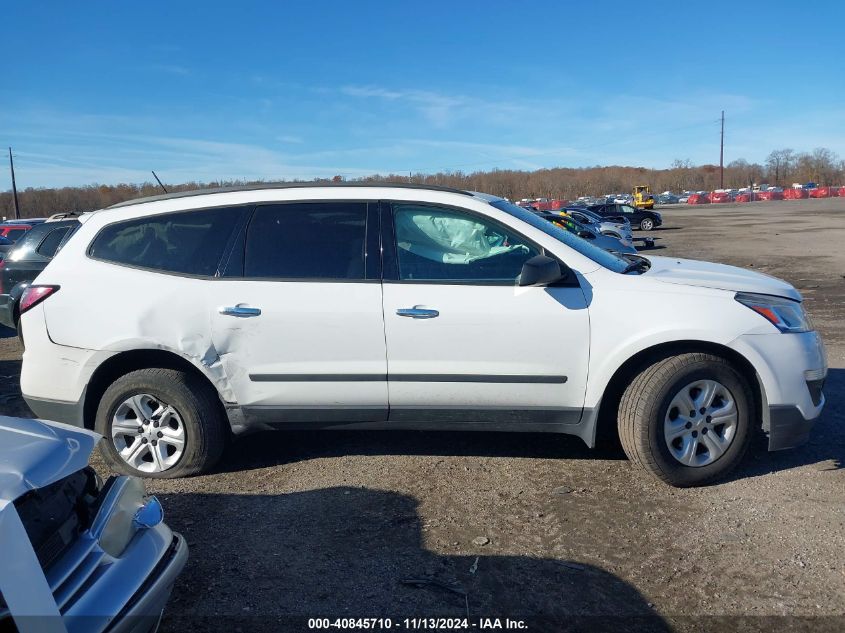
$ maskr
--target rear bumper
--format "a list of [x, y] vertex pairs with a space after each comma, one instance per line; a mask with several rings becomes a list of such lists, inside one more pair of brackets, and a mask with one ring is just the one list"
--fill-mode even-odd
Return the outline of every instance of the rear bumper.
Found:
[[55, 421], [79, 427], [84, 428], [84, 393], [78, 402], [71, 402], [32, 397], [24, 395], [23, 397], [27, 405], [35, 414], [37, 418], [50, 421]]
[[769, 411], [769, 440], [768, 447], [769, 451], [774, 451], [792, 448], [805, 444], [808, 440], [810, 432], [821, 414], [806, 419], [797, 406], [770, 406]]
[[168, 551], [147, 580], [117, 617], [112, 621], [112, 625], [107, 629], [108, 633], [146, 633], [156, 629], [165, 606], [170, 596], [175, 581], [184, 567], [188, 556], [187, 542], [178, 534], [174, 534], [172, 543]]

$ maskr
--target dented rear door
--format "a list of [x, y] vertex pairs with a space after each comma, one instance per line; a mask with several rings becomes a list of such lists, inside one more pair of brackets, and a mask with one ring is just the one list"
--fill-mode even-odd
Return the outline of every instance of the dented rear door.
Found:
[[270, 424], [382, 421], [387, 417], [387, 374], [380, 275], [377, 248], [377, 227], [367, 219], [375, 214], [375, 205], [359, 201], [314, 201], [258, 205], [238, 241], [222, 277], [211, 282], [209, 310], [213, 345], [239, 405], [250, 421]]

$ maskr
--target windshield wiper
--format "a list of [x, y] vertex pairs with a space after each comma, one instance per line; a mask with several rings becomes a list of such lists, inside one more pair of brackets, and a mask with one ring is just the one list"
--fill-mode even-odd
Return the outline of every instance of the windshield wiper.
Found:
[[624, 274], [631, 272], [646, 272], [650, 267], [650, 261], [646, 258], [625, 253], [626, 254], [618, 254], [623, 258], [630, 262], [622, 272]]

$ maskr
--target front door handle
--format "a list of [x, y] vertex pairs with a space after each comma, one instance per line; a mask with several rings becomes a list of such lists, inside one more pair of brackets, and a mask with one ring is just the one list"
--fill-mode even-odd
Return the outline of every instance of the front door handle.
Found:
[[234, 306], [226, 306], [218, 308], [218, 312], [223, 315], [243, 317], [257, 316], [261, 314], [261, 308], [247, 307], [240, 305]]
[[431, 319], [439, 316], [439, 310], [421, 308], [417, 305], [412, 308], [396, 309], [396, 314], [403, 317], [408, 317], [418, 319]]

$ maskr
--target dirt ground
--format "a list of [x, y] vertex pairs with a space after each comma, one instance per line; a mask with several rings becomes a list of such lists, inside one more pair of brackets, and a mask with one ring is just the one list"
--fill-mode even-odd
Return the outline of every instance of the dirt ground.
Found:
[[[185, 571], [177, 582], [162, 629], [306, 630], [306, 617], [393, 618], [393, 628], [407, 628], [404, 617], [472, 617], [497, 617], [526, 618], [528, 630], [845, 630], [845, 251], [845, 199], [664, 208], [665, 227], [654, 231], [658, 254], [713, 260], [748, 267], [786, 279], [799, 288], [826, 343], [831, 368], [826, 389], [827, 408], [808, 446], [771, 455], [759, 436], [742, 467], [725, 483], [700, 489], [674, 490], [633, 469], [620, 450], [590, 451], [575, 437], [511, 434], [376, 432], [307, 432], [258, 434], [231, 445], [216, 474], [183, 480], [150, 482], [149, 489], [163, 499], [170, 527], [186, 536], [191, 554]], [[17, 392], [20, 351], [15, 337], [0, 338], [0, 413], [29, 415]]]

